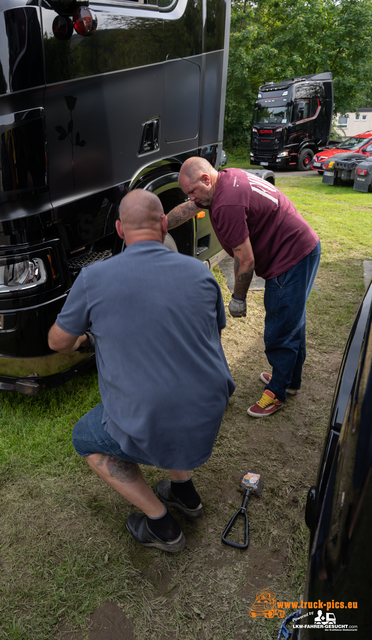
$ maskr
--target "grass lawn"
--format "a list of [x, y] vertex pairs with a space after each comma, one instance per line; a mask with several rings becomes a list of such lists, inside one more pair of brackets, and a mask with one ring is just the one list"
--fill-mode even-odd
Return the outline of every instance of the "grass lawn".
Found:
[[[2, 394], [0, 414], [1, 552], [0, 615], [0, 638], [15, 640], [195, 640], [276, 639], [280, 623], [279, 619], [251, 618], [248, 613], [258, 591], [271, 588], [279, 600], [295, 601], [301, 598], [306, 568], [307, 534], [303, 515], [308, 487], [314, 483], [340, 360], [357, 309], [364, 293], [363, 260], [372, 260], [372, 195], [354, 192], [352, 188], [323, 185], [320, 176], [278, 172], [275, 183], [294, 203], [322, 240], [322, 261], [308, 305], [308, 352], [301, 394], [288, 400], [283, 410], [264, 423], [247, 417], [246, 408], [260, 397], [263, 388], [258, 373], [267, 370], [263, 344], [263, 292], [249, 292], [247, 318], [228, 319], [222, 342], [237, 388], [228, 407], [211, 459], [192, 475], [203, 500], [205, 517], [193, 524], [178, 516], [187, 540], [187, 548], [175, 557], [137, 545], [125, 531], [125, 520], [133, 508], [98, 479], [72, 449], [71, 432], [76, 420], [100, 401], [96, 374], [92, 370], [62, 387], [36, 397]], [[250, 545], [246, 552], [221, 545], [221, 533], [243, 498], [237, 490], [241, 474], [254, 468], [264, 476], [264, 487], [261, 497], [249, 501]], [[152, 486], [167, 474], [157, 469], [144, 469], [145, 476]], [[227, 304], [230, 294], [219, 267], [214, 270]], [[229, 166], [249, 167], [245, 160], [229, 156]]]

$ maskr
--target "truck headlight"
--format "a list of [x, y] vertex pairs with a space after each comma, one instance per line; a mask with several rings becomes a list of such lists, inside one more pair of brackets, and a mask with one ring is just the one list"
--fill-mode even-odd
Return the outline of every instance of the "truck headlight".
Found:
[[286, 157], [290, 154], [289, 153], [288, 151], [283, 151], [277, 154], [279, 155], [276, 157]]
[[16, 259], [7, 259], [6, 264], [0, 264], [0, 293], [22, 291], [36, 287], [46, 281], [47, 275], [43, 261], [39, 258], [26, 259], [28, 258]]

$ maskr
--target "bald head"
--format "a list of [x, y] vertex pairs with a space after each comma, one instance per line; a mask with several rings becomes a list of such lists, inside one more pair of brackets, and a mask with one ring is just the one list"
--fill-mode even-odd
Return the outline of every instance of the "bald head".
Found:
[[213, 200], [213, 197], [218, 178], [218, 173], [206, 159], [201, 157], [192, 157], [185, 161], [181, 168], [179, 176], [179, 183], [184, 193], [188, 195], [191, 201], [196, 202], [205, 207], [210, 206]]
[[204, 158], [200, 157], [191, 157], [183, 163], [180, 172], [180, 181], [184, 178], [192, 182], [196, 182], [203, 174], [207, 174], [211, 177], [214, 173], [217, 173], [210, 163]]
[[120, 237], [125, 240], [127, 245], [140, 241], [151, 240], [162, 242], [166, 233], [167, 221], [161, 202], [155, 194], [141, 189], [137, 189], [127, 194], [122, 200], [120, 204], [119, 215], [119, 219], [116, 224], [116, 228]]

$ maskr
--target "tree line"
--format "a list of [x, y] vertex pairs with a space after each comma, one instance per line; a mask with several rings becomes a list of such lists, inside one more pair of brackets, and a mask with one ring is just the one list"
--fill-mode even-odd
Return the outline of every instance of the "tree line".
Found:
[[224, 138], [224, 148], [249, 145], [254, 103], [260, 86], [266, 82], [277, 81], [301, 75], [331, 71], [334, 79], [334, 103], [335, 113], [345, 113], [347, 109], [352, 112], [372, 104], [372, 0], [255, 0], [232, 0], [230, 47], [226, 99]]

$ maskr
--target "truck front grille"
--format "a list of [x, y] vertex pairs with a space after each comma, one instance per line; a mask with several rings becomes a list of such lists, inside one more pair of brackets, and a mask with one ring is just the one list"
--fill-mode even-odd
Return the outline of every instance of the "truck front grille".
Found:
[[109, 249], [101, 251], [89, 251], [78, 255], [73, 257], [68, 260], [68, 265], [71, 272], [75, 277], [82, 268], [99, 261], [103, 261], [112, 256], [112, 251]]

